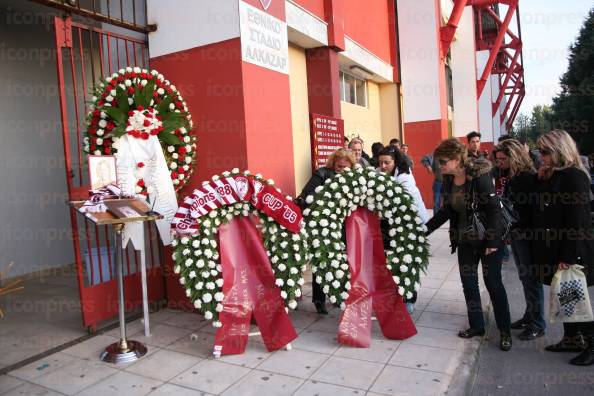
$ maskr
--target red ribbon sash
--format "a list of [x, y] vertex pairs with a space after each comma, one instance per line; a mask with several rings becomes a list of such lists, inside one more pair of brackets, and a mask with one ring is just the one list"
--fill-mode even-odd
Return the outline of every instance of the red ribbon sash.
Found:
[[245, 217], [235, 217], [230, 223], [220, 227], [219, 234], [220, 253], [224, 280], [223, 291], [225, 295], [223, 302], [224, 309], [219, 315], [222, 326], [216, 331], [214, 353], [223, 355], [244, 353], [247, 344], [252, 313], [255, 318], [268, 351], [280, 349], [296, 338], [297, 334], [284, 307], [268, 257], [263, 247], [261, 238], [253, 222]]
[[351, 274], [351, 288], [346, 309], [343, 313], [339, 323], [338, 341], [342, 344], [359, 347], [369, 347], [371, 340], [371, 316], [374, 312], [385, 338], [400, 340], [414, 336], [417, 332], [414, 324], [407, 311], [401, 296], [397, 293], [397, 286], [385, 264], [386, 260], [384, 250], [379, 220], [377, 216], [365, 208], [358, 208], [346, 221], [347, 258]]

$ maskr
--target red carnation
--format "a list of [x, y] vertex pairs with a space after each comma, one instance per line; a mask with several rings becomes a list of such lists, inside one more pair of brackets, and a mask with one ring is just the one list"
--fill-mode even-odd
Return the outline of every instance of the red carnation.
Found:
[[92, 144], [91, 146], [90, 144], [90, 151], [93, 152], [96, 150], [96, 146]]
[[186, 152], [187, 152], [185, 147], [183, 146], [182, 146], [178, 148], [178, 153], [181, 154], [186, 154]]
[[130, 117], [134, 115], [134, 111], [132, 110], [131, 109], [128, 113], [129, 118]]
[[158, 97], [158, 92], [156, 91], [153, 92], [153, 97], [156, 98]]
[[109, 155], [111, 152], [111, 151], [110, 147], [105, 147], [104, 152]]
[[131, 94], [133, 94], [135, 91], [134, 87], [130, 86], [128, 89], [128, 92]]
[[144, 126], [147, 127], [151, 125], [151, 121], [147, 119], [145, 119], [143, 123]]
[[93, 116], [95, 117], [99, 117], [100, 115], [100, 110], [97, 109], [93, 111]]
[[103, 101], [98, 101], [97, 103], [98, 104], [96, 105], [100, 107], [104, 105], [106, 103]]
[[112, 122], [108, 122], [106, 126], [106, 129], [109, 131], [113, 130], [115, 128], [115, 124]]
[[148, 140], [150, 136], [149, 133], [145, 132], [142, 132], [141, 135], [142, 139], [147, 140]]
[[96, 128], [92, 126], [90, 128], [89, 126], [88, 132], [90, 135], [94, 135], [96, 132]]
[[137, 185], [141, 187], [145, 187], [145, 183], [143, 179], [139, 179], [137, 183]]
[[173, 179], [177, 179], [178, 177], [178, 173], [176, 172], [171, 172], [171, 178]]
[[140, 105], [138, 105], [137, 108], [138, 111], [142, 111], [144, 110], [144, 106]]
[[142, 168], [146, 165], [142, 162], [139, 162], [137, 165], [138, 168]]

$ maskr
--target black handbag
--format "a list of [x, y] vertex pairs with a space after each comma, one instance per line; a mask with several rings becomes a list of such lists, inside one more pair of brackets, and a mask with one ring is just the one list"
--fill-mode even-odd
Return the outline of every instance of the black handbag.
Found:
[[[471, 181], [471, 191], [470, 189], [471, 202], [470, 207], [472, 212], [471, 217], [471, 223], [470, 228], [467, 232], [467, 239], [469, 239], [480, 243], [486, 239], [486, 223], [485, 214], [478, 210], [478, 206], [477, 199], [473, 183]], [[513, 208], [512, 202], [506, 198], [500, 198], [501, 212], [501, 223], [503, 230], [502, 240], [508, 240], [514, 225], [519, 219], [517, 212]]]

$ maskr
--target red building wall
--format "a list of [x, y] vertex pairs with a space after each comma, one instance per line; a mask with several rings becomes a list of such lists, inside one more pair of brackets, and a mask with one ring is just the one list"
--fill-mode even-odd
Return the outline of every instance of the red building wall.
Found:
[[395, 11], [388, 6], [393, 1], [385, 0], [362, 1], [360, 0], [343, 0], [344, 22], [345, 35], [364, 47], [386, 62], [391, 63], [391, 55], [390, 28], [391, 24], [390, 17]]
[[293, 2], [297, 4], [311, 13], [323, 20], [327, 20], [325, 15], [324, 0], [293, 0]]

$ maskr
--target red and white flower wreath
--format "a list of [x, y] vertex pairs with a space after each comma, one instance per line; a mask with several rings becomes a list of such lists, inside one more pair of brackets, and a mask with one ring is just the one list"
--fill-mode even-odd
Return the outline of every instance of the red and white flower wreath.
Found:
[[[178, 190], [183, 187], [190, 177], [196, 154], [196, 137], [191, 134], [193, 123], [186, 104], [178, 90], [156, 70], [149, 71], [138, 67], [127, 67], [100, 81], [95, 85], [88, 115], [83, 147], [85, 152], [96, 155], [112, 155], [117, 153], [117, 140], [125, 134], [135, 138], [147, 140], [151, 135], [156, 135], [161, 145], [175, 189]], [[141, 177], [137, 182], [136, 193], [147, 195], [145, 182]], [[139, 161], [137, 167], [140, 175], [145, 164]]]

